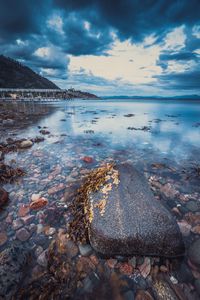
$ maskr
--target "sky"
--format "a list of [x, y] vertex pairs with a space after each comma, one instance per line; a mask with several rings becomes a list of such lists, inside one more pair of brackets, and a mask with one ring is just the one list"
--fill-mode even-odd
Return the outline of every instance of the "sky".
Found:
[[87, 0], [0, 0], [0, 53], [18, 60], [52, 81], [62, 88], [67, 89], [71, 87], [94, 93], [100, 96], [112, 95], [165, 96], [172, 96], [200, 94], [200, 0]]

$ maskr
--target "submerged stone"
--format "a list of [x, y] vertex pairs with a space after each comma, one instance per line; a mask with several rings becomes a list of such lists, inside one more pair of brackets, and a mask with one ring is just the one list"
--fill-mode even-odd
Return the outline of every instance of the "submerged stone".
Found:
[[[89, 197], [90, 215], [90, 220], [88, 230], [90, 242], [93, 248], [98, 252], [108, 257], [116, 255], [150, 255], [171, 257], [184, 255], [184, 246], [181, 233], [175, 219], [165, 207], [158, 201], [154, 197], [144, 177], [129, 164], [124, 164], [116, 167], [114, 174], [108, 173], [107, 181], [102, 188], [95, 192], [91, 193]], [[118, 173], [118, 179], [116, 176]]]

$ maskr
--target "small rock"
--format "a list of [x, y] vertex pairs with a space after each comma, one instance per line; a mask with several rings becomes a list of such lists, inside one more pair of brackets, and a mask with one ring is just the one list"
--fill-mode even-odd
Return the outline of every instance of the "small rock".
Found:
[[78, 248], [74, 242], [70, 240], [67, 240], [66, 245], [66, 249], [68, 257], [72, 258], [75, 257], [78, 253]]
[[29, 225], [28, 229], [31, 235], [35, 232], [36, 232], [37, 228], [37, 225], [33, 223]]
[[8, 215], [8, 211], [3, 209], [0, 211], [0, 221], [4, 220]]
[[42, 133], [40, 134], [47, 135], [51, 133], [47, 130], [43, 129], [38, 132]]
[[86, 156], [82, 158], [83, 161], [87, 163], [92, 163], [93, 162], [93, 158], [88, 156]]
[[192, 227], [192, 226], [185, 221], [186, 220], [182, 220], [179, 222], [177, 222], [181, 232], [183, 236], [187, 237], [190, 233], [190, 231]]
[[31, 199], [31, 201], [37, 201], [40, 197], [41, 199], [41, 194], [32, 194]]
[[30, 209], [35, 210], [41, 209], [42, 208], [48, 204], [48, 200], [46, 198], [42, 197], [30, 203]]
[[95, 270], [95, 266], [88, 257], [85, 257], [81, 256], [78, 260], [77, 264], [76, 265], [77, 271], [78, 273], [85, 272], [83, 273], [88, 273], [93, 270]]
[[125, 275], [131, 275], [133, 272], [133, 267], [127, 263], [121, 263], [120, 265], [120, 269], [119, 267], [121, 273]]
[[18, 215], [19, 217], [23, 217], [27, 215], [29, 211], [30, 210], [29, 205], [22, 204], [21, 206], [20, 204], [18, 211]]
[[16, 235], [17, 239], [18, 239], [23, 242], [28, 240], [30, 238], [30, 234], [25, 228], [21, 228], [23, 229], [19, 229], [16, 233]]
[[14, 230], [16, 230], [22, 227], [23, 225], [22, 221], [20, 219], [16, 219], [15, 221], [14, 219], [12, 226]]
[[194, 201], [190, 201], [186, 203], [186, 208], [192, 212], [195, 212], [199, 210], [200, 206], [198, 202]]
[[160, 271], [165, 273], [168, 272], [168, 268], [166, 266], [162, 265], [160, 267]]
[[115, 259], [109, 259], [107, 260], [107, 264], [110, 268], [114, 268], [116, 266], [117, 262], [117, 260]]
[[50, 227], [45, 230], [45, 234], [48, 236], [50, 236], [54, 234], [55, 234], [56, 230], [54, 227]]
[[176, 197], [179, 193], [173, 186], [172, 184], [169, 183], [165, 184], [165, 185], [161, 187], [160, 191], [168, 198], [172, 198]]
[[151, 268], [151, 262], [150, 258], [146, 257], [145, 256], [144, 263], [138, 267], [142, 276], [145, 278], [150, 274]]
[[29, 225], [35, 218], [35, 216], [33, 215], [28, 215], [26, 216], [21, 218], [21, 219], [24, 223], [25, 225]]
[[79, 244], [79, 250], [82, 256], [89, 256], [92, 252], [93, 251], [90, 245], [88, 244], [82, 245], [84, 244]]
[[136, 257], [131, 257], [133, 258], [129, 259], [129, 264], [133, 266], [134, 269], [136, 266]]
[[35, 256], [37, 257], [45, 250], [40, 246], [38, 246], [35, 251]]
[[44, 251], [38, 256], [37, 261], [38, 264], [43, 267], [47, 267], [48, 261], [47, 262], [47, 257], [46, 253], [47, 255], [47, 250]]
[[191, 232], [193, 232], [195, 234], [200, 234], [200, 225], [198, 225], [194, 226], [191, 230]]
[[170, 276], [170, 281], [174, 284], [178, 284], [178, 280], [173, 276]]
[[200, 250], [200, 238], [198, 239], [190, 246], [188, 254], [191, 261], [192, 262], [195, 264], [199, 265], [200, 267], [200, 254], [199, 256]]
[[96, 267], [99, 263], [99, 261], [96, 255], [91, 255], [90, 258], [91, 261]]
[[7, 191], [4, 190], [4, 189], [0, 187], [0, 208], [5, 205], [8, 201], [9, 200]]
[[66, 186], [62, 183], [59, 184], [49, 189], [48, 190], [48, 194], [51, 195], [55, 194], [56, 193], [64, 190]]
[[7, 240], [7, 236], [6, 232], [0, 232], [0, 246], [4, 245], [5, 244]]
[[43, 232], [44, 230], [44, 226], [42, 224], [38, 224], [37, 227], [37, 234], [39, 234]]
[[20, 149], [21, 147], [22, 149], [31, 147], [33, 144], [34, 143], [30, 140], [25, 140], [27, 141], [22, 141], [20, 145]]

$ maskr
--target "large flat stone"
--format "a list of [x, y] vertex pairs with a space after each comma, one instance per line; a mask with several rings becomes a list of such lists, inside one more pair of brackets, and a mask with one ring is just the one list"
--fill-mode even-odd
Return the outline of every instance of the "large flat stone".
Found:
[[[118, 184], [112, 184], [112, 189], [108, 191], [104, 203], [100, 202], [105, 198], [105, 190], [104, 194], [100, 188], [96, 193], [91, 193], [89, 197], [89, 204], [92, 209], [92, 217], [90, 221], [88, 230], [90, 242], [93, 248], [98, 252], [106, 256], [123, 255], [150, 255], [171, 257], [184, 255], [184, 246], [181, 234], [175, 219], [170, 213], [159, 201], [155, 199], [151, 191], [145, 178], [131, 166], [127, 164], [116, 166], [120, 180]], [[104, 204], [103, 207], [99, 204]], [[111, 179], [108, 183], [113, 181]]]

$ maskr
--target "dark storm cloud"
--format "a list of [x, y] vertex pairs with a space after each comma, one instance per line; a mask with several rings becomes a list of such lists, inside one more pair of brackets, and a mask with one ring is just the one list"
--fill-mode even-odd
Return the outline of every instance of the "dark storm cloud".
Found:
[[167, 32], [170, 28], [184, 24], [192, 25], [199, 20], [200, 2], [199, 0], [170, 0], [166, 1], [148, 0], [140, 1], [142, 0], [93, 0], [79, 0], [75, 1], [71, 0], [67, 1], [61, 0], [54, 0], [54, 4], [67, 12], [76, 11], [78, 15], [83, 15], [89, 11], [88, 15], [89, 19], [92, 14], [96, 14], [97, 18], [101, 19], [102, 26], [106, 25], [116, 30], [121, 39], [130, 38], [134, 41], [141, 41], [147, 35], [153, 33], [163, 36], [163, 32]]
[[191, 90], [199, 90], [200, 82], [200, 68], [195, 69], [197, 70], [183, 72], [177, 73], [164, 74], [159, 76], [154, 76], [158, 78], [159, 84], [161, 87], [167, 90], [171, 89], [172, 90], [184, 90], [182, 91]]
[[0, 38], [4, 42], [9, 41], [19, 36], [26, 36], [32, 33], [41, 33], [41, 28], [44, 24], [46, 17], [49, 13], [48, 8], [50, 4], [51, 0], [40, 1], [40, 0], [29, 1], [25, 0], [0, 0]]
[[[57, 78], [67, 78], [67, 65], [69, 61], [66, 57], [67, 54], [77, 55], [106, 55], [106, 51], [112, 46], [114, 32], [121, 41], [128, 39], [135, 43], [142, 42], [145, 37], [152, 35], [156, 38], [152, 43], [162, 45], [167, 33], [179, 26], [184, 25], [184, 31], [186, 35], [186, 39], [184, 47], [178, 52], [166, 51], [161, 54], [157, 63], [163, 69], [163, 74], [157, 77], [160, 85], [165, 86], [166, 81], [169, 85], [170, 79], [174, 82], [174, 87], [181, 86], [186, 79], [188, 88], [196, 85], [199, 80], [199, 72], [194, 68], [190, 73], [178, 74], [168, 74], [167, 71], [169, 61], [177, 61], [180, 63], [187, 63], [187, 61], [193, 61], [198, 64], [199, 57], [195, 52], [200, 46], [200, 39], [195, 36], [193, 32], [193, 26], [199, 24], [200, 1], [198, 0], [125, 0], [0, 0], [0, 52], [6, 55], [22, 61], [39, 72], [47, 72], [51, 76]], [[47, 47], [58, 48], [57, 54], [47, 57], [42, 57], [35, 54], [38, 48], [44, 48]], [[48, 22], [58, 15], [62, 21], [60, 30], [54, 25]], [[82, 74], [82, 78], [88, 81], [92, 79]], [[99, 79], [99, 85], [103, 80]]]
[[194, 53], [190, 52], [178, 52], [180, 53], [170, 54], [172, 53], [161, 54], [159, 58], [160, 58], [161, 61], [178, 60], [176, 61], [193, 60], [198, 60], [198, 55]]

